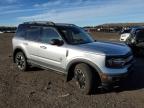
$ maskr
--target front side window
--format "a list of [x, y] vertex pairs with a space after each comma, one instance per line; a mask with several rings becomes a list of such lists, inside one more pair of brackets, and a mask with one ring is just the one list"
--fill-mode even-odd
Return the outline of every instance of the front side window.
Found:
[[87, 33], [82, 29], [78, 27], [73, 27], [70, 26], [66, 27], [58, 27], [59, 32], [62, 34], [66, 41], [70, 44], [84, 44], [94, 42], [94, 41], [88, 33]]
[[48, 27], [47, 28], [43, 28], [42, 32], [41, 41], [43, 43], [48, 43], [51, 42], [49, 41], [53, 39], [57, 39], [61, 40], [61, 39], [58, 33], [57, 33], [55, 29]]
[[40, 33], [40, 29], [41, 31], [40, 27], [31, 27], [31, 28], [27, 30], [27, 32], [26, 39], [32, 41], [39, 41]]

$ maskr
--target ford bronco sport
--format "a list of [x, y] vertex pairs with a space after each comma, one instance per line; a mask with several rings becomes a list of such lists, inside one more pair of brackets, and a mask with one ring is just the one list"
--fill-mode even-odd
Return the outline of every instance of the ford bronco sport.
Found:
[[33, 21], [35, 22], [26, 22], [19, 25], [16, 33], [12, 40], [13, 46], [13, 56], [14, 62], [21, 71], [27, 71], [28, 67], [32, 65], [44, 68], [48, 68], [66, 74], [67, 78], [66, 77], [67, 81], [74, 79], [75, 82], [80, 91], [85, 94], [89, 94], [90, 93], [101, 85], [111, 84], [117, 82], [118, 82], [122, 79], [127, 77], [129, 73], [132, 69], [133, 56], [131, 50], [127, 45], [118, 43], [102, 42], [96, 41], [89, 36], [83, 29], [75, 25], [71, 24], [66, 24], [60, 23]]

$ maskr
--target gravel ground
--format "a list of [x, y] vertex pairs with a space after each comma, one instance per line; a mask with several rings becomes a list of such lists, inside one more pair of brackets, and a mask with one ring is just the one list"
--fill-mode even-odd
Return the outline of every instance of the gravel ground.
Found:
[[[144, 66], [144, 59], [142, 58], [136, 58], [134, 73], [131, 78], [123, 83], [121, 87], [112, 90], [108, 92], [100, 90], [99, 91], [99, 92], [94, 95], [83, 95], [76, 91], [73, 80], [67, 83], [65, 81], [65, 77], [64, 75], [56, 74], [54, 71], [50, 70], [44, 70], [36, 68], [33, 68], [27, 72], [20, 72], [15, 66], [12, 62], [12, 48], [11, 43], [12, 35], [14, 34], [0, 34], [0, 89], [0, 108], [144, 108], [144, 70], [143, 72]], [[96, 38], [100, 38], [104, 39], [104, 37], [106, 37], [111, 40], [114, 37], [108, 38], [110, 34], [102, 33], [95, 33]], [[116, 38], [115, 36], [114, 39]]]

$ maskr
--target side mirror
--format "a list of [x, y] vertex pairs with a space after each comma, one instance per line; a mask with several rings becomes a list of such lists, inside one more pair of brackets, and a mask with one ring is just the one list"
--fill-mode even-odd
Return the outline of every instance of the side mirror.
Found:
[[51, 39], [49, 43], [52, 45], [55, 45], [60, 46], [64, 44], [63, 40], [56, 39], [52, 39], [52, 41]]

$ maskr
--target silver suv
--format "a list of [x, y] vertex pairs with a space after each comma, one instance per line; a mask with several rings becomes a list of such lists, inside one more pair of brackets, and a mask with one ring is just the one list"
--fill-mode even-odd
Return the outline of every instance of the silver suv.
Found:
[[124, 44], [116, 43], [104, 42], [100, 42], [96, 41], [89, 36], [83, 29], [75, 25], [71, 24], [67, 24], [48, 22], [24, 22], [26, 23], [20, 24], [15, 35], [12, 40], [13, 46], [13, 55], [14, 61], [17, 65], [18, 69], [22, 71], [26, 71], [29, 66], [38, 66], [46, 69], [46, 68], [50, 69], [66, 74], [67, 78], [67, 82], [73, 79], [76, 81], [76, 84], [80, 91], [85, 94], [91, 93], [96, 90], [99, 86], [103, 85], [112, 84], [118, 82], [122, 79], [128, 76], [132, 69], [133, 60], [133, 56], [131, 51], [129, 47]]

